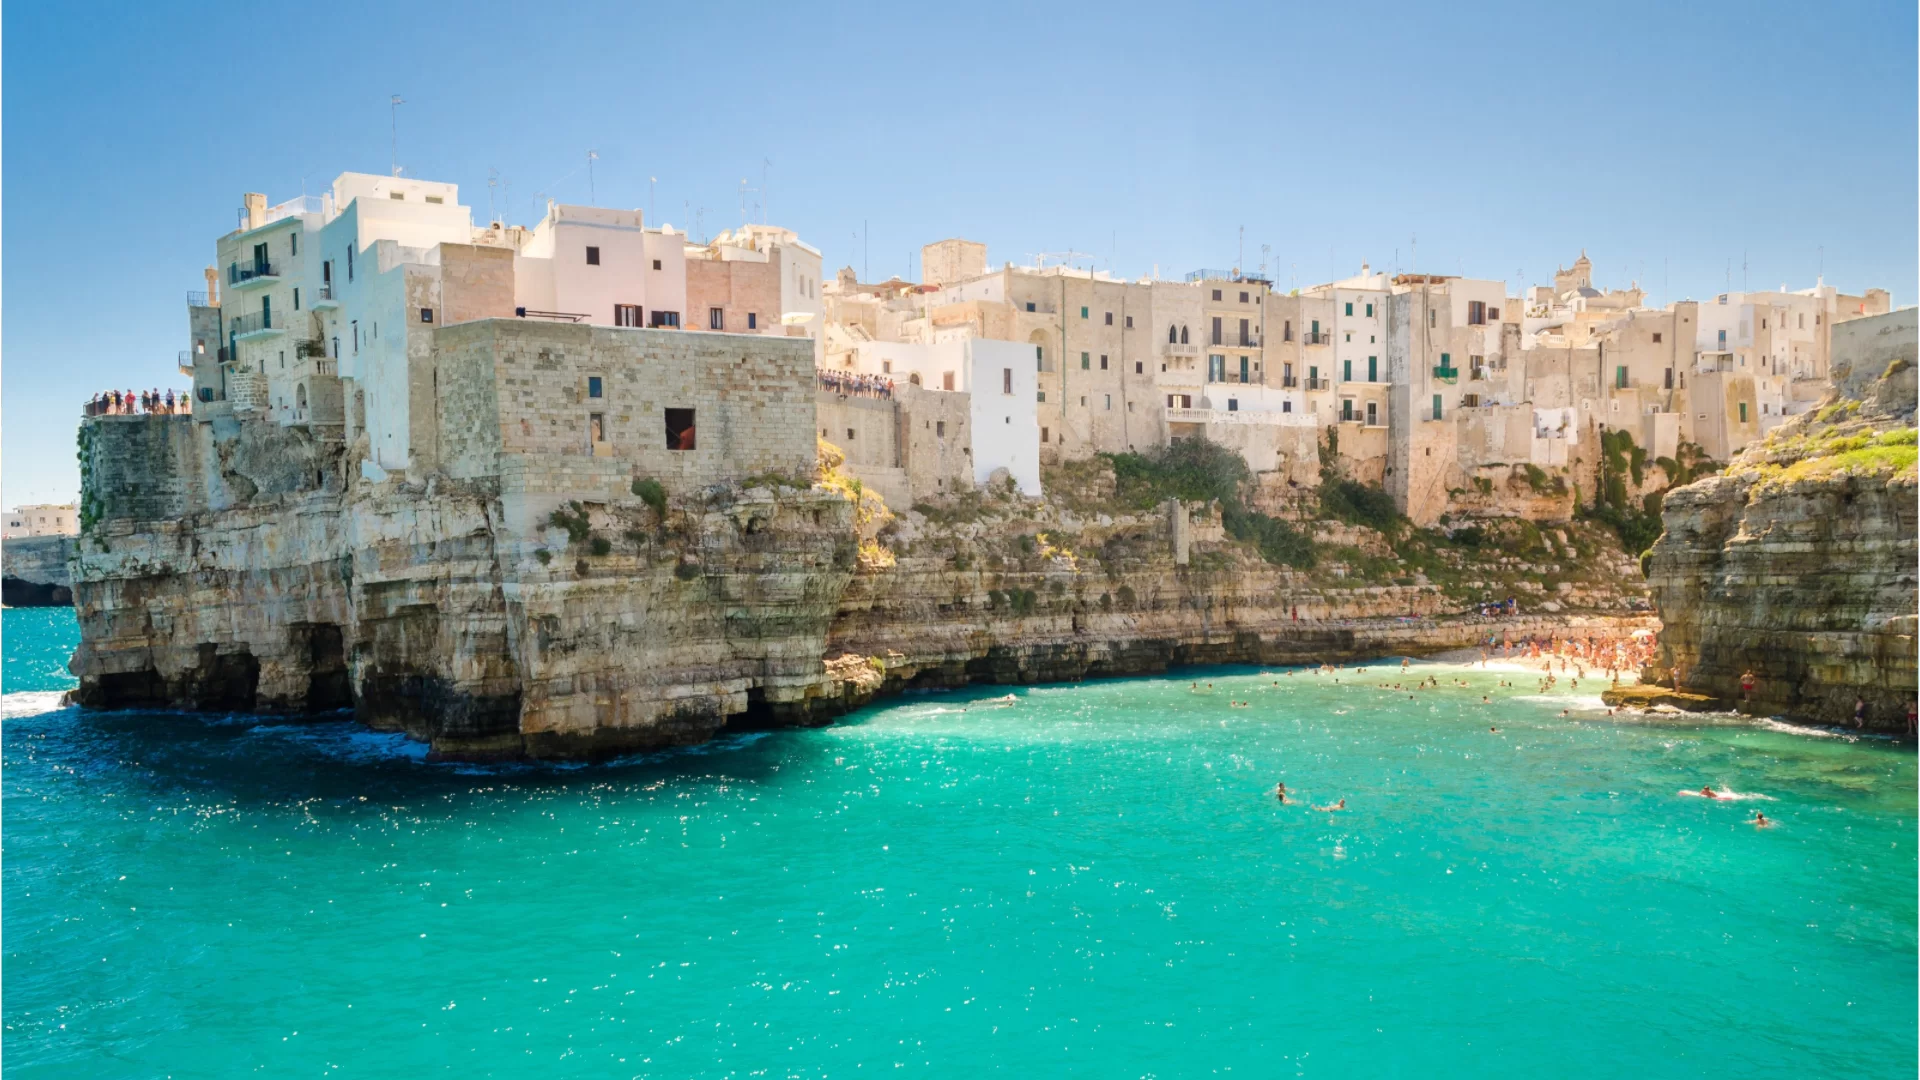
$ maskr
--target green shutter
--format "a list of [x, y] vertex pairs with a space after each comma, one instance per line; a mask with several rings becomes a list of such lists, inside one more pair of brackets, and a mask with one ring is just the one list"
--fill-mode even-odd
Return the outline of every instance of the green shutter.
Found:
[[1345, 315], [1349, 317], [1353, 315], [1353, 304], [1349, 302], [1345, 304]]
[[1442, 419], [1443, 404], [1441, 395], [1435, 393], [1432, 400], [1432, 415], [1434, 420], [1438, 420]]
[[1083, 351], [1081, 359], [1083, 371], [1089, 369], [1090, 364], [1088, 352]]
[[1377, 367], [1377, 357], [1373, 356], [1369, 356], [1368, 361], [1368, 382], [1378, 382]]
[[1343, 381], [1352, 382], [1351, 360], [1345, 360], [1343, 363]]
[[1739, 418], [1742, 423], [1748, 422], [1748, 405], [1744, 401], [1738, 404], [1739, 414]]
[[1081, 309], [1081, 318], [1086, 320], [1089, 316], [1087, 307], [1083, 306]]

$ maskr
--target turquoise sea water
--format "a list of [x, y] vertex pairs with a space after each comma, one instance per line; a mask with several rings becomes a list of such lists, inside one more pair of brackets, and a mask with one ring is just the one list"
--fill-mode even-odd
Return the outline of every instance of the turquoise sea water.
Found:
[[[1915, 766], [1911, 749], [1730, 721], [1618, 720], [1573, 695], [1535, 696], [1536, 676], [1431, 664], [1416, 670], [1470, 683], [1407, 695], [1375, 688], [1398, 664], [1333, 677], [1217, 669], [1170, 678], [1022, 689], [1002, 708], [991, 691], [904, 697], [825, 729], [735, 738], [705, 748], [588, 768], [429, 766], [416, 746], [342, 723], [41, 711], [62, 675], [27, 665], [72, 645], [71, 615], [6, 611], [4, 1064], [7, 1077], [286, 1076], [1202, 1076], [1910, 1076], [1916, 1056]], [[1278, 806], [1268, 791], [1281, 778], [1303, 799], [1348, 802], [1342, 814]], [[1677, 794], [1705, 782], [1756, 797], [1724, 804]], [[1779, 825], [1762, 831], [1742, 823], [1758, 806]]]

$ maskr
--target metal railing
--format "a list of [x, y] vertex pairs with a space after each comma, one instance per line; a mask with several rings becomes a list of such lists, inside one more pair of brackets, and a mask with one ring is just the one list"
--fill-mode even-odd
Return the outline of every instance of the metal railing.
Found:
[[1457, 382], [1459, 374], [1457, 367], [1445, 366], [1435, 366], [1432, 370], [1433, 377], [1442, 382], [1450, 384]]
[[236, 262], [229, 265], [228, 272], [229, 285], [240, 285], [254, 281], [279, 278], [279, 268], [269, 262], [255, 260], [247, 263]]
[[195, 307], [203, 307], [212, 306], [209, 302], [209, 293], [206, 291], [189, 291], [187, 294], [187, 305]]
[[1303, 334], [1301, 339], [1303, 344], [1313, 346], [1323, 346], [1332, 344], [1332, 336], [1330, 332], [1314, 332], [1310, 331]]
[[284, 331], [286, 327], [286, 319], [284, 315], [276, 317], [270, 312], [264, 310], [228, 318], [227, 323], [229, 331], [237, 336], [270, 331]]
[[521, 307], [516, 309], [516, 317], [568, 322], [577, 323], [589, 317], [585, 314], [543, 311]]
[[333, 285], [329, 283], [320, 285], [314, 288], [314, 304], [334, 302], [337, 298], [336, 292]]
[[1330, 379], [1322, 377], [1308, 379], [1306, 388], [1310, 391], [1324, 391], [1331, 389], [1331, 383]]
[[1284, 376], [1281, 384], [1283, 388], [1292, 389], [1298, 386], [1298, 379], [1294, 376]]

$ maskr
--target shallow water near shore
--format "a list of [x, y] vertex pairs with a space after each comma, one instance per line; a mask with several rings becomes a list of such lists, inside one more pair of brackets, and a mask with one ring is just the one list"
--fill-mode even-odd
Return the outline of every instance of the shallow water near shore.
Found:
[[[1915, 770], [1912, 749], [1726, 717], [1607, 716], [1592, 686], [1540, 694], [1536, 674], [1418, 663], [1442, 688], [1397, 692], [1398, 662], [1332, 675], [1217, 669], [1130, 680], [896, 698], [824, 729], [770, 733], [592, 767], [430, 765], [420, 746], [352, 724], [57, 709], [72, 613], [5, 612], [5, 1076], [854, 1076], [885, 1070], [915, 1075], [1592, 1076], [1904, 1076], [1915, 1057]], [[1705, 784], [1755, 797], [1738, 802], [1685, 796]], [[1270, 791], [1279, 780], [1307, 805], [1279, 806]], [[1777, 826], [1745, 825], [1759, 807]]]

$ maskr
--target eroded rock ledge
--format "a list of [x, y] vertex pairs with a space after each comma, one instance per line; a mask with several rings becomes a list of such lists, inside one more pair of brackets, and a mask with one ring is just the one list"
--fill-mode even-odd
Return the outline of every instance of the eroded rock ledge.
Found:
[[1016, 684], [1162, 672], [1190, 664], [1328, 661], [1459, 648], [1497, 636], [1638, 624], [1625, 594], [1570, 584], [1549, 595], [1607, 606], [1611, 614], [1528, 616], [1497, 622], [1457, 615], [1463, 604], [1429, 583], [1367, 584], [1275, 566], [1219, 535], [1217, 516], [1198, 506], [1089, 519], [1013, 497], [973, 522], [911, 517], [891, 552], [861, 544], [858, 498], [784, 481], [677, 493], [671, 501], [611, 497], [532, 516], [488, 483], [363, 481], [349, 471], [347, 449], [318, 440], [285, 444], [175, 416], [101, 422], [87, 438], [93, 520], [75, 560], [75, 599], [84, 639], [72, 663], [84, 706], [308, 713], [349, 707], [370, 727], [408, 733], [448, 758], [592, 757], [701, 741], [730, 728], [823, 723], [884, 693], [976, 683]]

